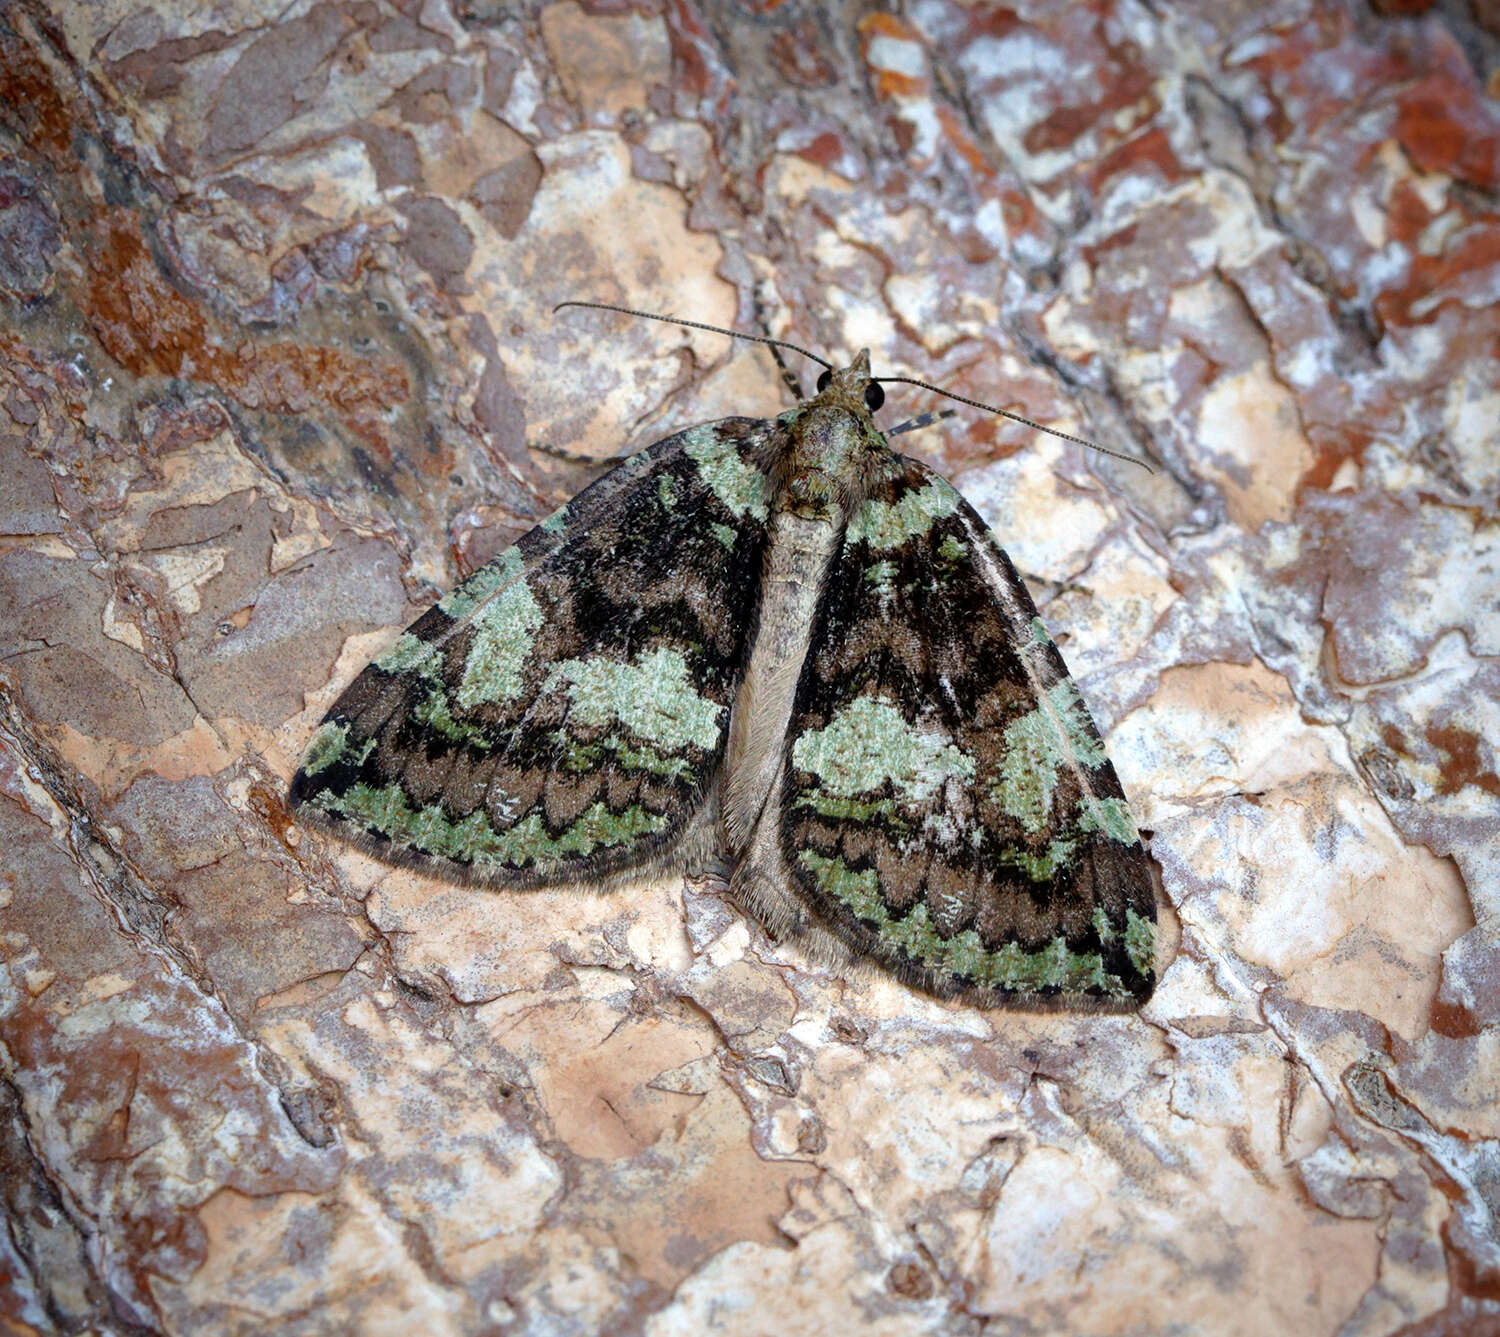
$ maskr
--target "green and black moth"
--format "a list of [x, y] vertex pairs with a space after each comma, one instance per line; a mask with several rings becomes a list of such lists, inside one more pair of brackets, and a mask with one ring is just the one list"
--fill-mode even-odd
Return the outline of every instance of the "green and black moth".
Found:
[[772, 933], [829, 962], [873, 961], [916, 989], [979, 1006], [1129, 1010], [1148, 999], [1155, 981], [1155, 899], [1148, 861], [1100, 736], [1022, 581], [978, 514], [951, 485], [916, 459], [895, 454], [872, 417], [885, 398], [864, 350], [844, 369], [824, 363], [817, 394], [774, 418], [731, 418], [686, 429], [629, 458], [448, 593], [352, 682], [322, 722], [290, 787], [302, 814], [381, 860], [488, 888], [601, 887], [717, 865], [728, 870], [732, 897]]

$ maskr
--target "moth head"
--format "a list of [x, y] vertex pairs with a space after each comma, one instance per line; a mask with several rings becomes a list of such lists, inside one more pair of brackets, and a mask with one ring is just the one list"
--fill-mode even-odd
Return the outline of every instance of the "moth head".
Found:
[[800, 515], [820, 514], [830, 505], [847, 513], [850, 507], [867, 495], [877, 476], [893, 468], [893, 456], [872, 415], [884, 404], [884, 390], [871, 374], [869, 349], [862, 349], [846, 367], [826, 366], [817, 382], [818, 394], [784, 416], [793, 426], [789, 448], [777, 463], [784, 472], [784, 486]]
[[869, 349], [861, 349], [849, 367], [840, 369], [828, 367], [820, 375], [817, 382], [817, 393], [832, 400], [862, 406], [867, 412], [875, 412], [884, 405], [885, 395], [880, 383], [871, 377]]

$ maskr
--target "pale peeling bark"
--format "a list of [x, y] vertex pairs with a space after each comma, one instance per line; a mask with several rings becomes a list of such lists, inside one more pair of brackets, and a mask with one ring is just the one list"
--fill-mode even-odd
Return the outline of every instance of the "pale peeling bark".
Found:
[[[1500, 111], [1486, 7], [1416, 5], [872, 7], [386, 5], [235, 6], [11, 4], [0, 17], [0, 1032], [6, 1322], [19, 1331], [573, 1333], [1472, 1333], [1500, 1323], [1500, 1028], [1496, 365]], [[293, 821], [284, 784], [336, 694], [429, 603], [585, 486], [589, 466], [694, 423], [787, 406], [771, 360], [717, 336], [551, 307], [591, 296], [753, 329], [756, 320], [839, 361], [868, 344], [876, 370], [912, 374], [1152, 459], [1154, 477], [970, 413], [901, 442], [957, 482], [1027, 579], [1105, 737], [1162, 877], [1163, 979], [1139, 1016], [983, 1013], [778, 949], [708, 885], [516, 893], [459, 888], [381, 866]], [[931, 406], [892, 387], [886, 423]]]

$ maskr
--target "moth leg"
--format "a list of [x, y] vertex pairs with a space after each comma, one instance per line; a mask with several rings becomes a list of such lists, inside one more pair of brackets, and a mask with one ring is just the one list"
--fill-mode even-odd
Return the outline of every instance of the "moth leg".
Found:
[[732, 872], [732, 866], [726, 855], [719, 832], [719, 815], [718, 778], [716, 774], [709, 781], [704, 801], [674, 854], [673, 864], [687, 881], [705, 881], [715, 890], [728, 885]]
[[908, 420], [893, 428], [886, 430], [884, 434], [887, 438], [913, 431], [919, 430], [956, 414], [956, 410], [949, 408], [943, 410], [927, 412]]
[[702, 862], [683, 868], [682, 875], [687, 883], [698, 889], [706, 889], [721, 895], [730, 891], [733, 871], [733, 866], [726, 860], [721, 857], [708, 859]]
[[804, 397], [800, 381], [783, 359], [781, 351], [776, 345], [769, 345], [771, 351], [779, 370], [782, 381], [792, 393], [797, 400], [801, 401]]
[[611, 467], [622, 463], [630, 456], [613, 453], [605, 453], [595, 454], [544, 444], [529, 444], [527, 448], [537, 453], [553, 457], [575, 465], [591, 467]]
[[[796, 400], [802, 401], [805, 397], [800, 381], [784, 360], [781, 349], [774, 342], [768, 346], [778, 368], [781, 379]], [[758, 285], [754, 297], [756, 324], [760, 330], [768, 339], [772, 337]]]

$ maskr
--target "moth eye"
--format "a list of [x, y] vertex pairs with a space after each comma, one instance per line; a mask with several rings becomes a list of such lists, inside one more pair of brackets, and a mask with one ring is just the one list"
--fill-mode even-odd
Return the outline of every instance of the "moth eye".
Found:
[[869, 410], [874, 411], [881, 408], [885, 400], [885, 394], [882, 387], [877, 382], [870, 382], [866, 387], [864, 393], [864, 400]]
[[817, 390], [820, 392], [826, 390], [831, 382], [831, 370], [825, 369], [820, 375], [817, 381]]

